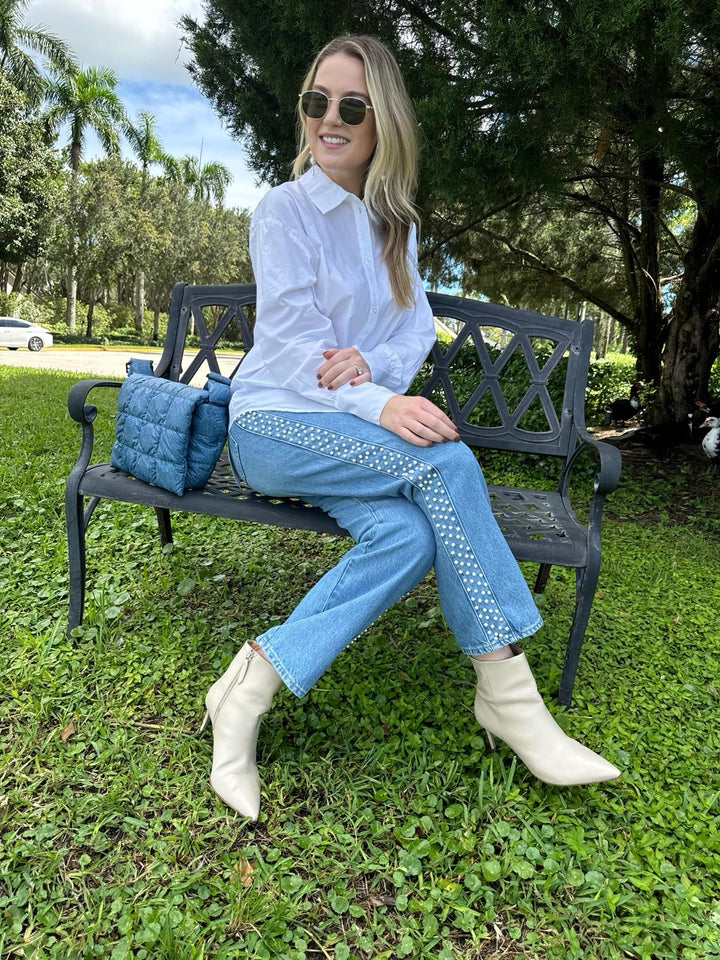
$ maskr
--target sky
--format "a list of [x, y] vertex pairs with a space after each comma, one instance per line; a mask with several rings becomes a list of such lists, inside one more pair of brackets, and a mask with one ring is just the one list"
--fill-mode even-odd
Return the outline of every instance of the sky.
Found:
[[[191, 56], [183, 44], [178, 22], [183, 13], [202, 18], [202, 0], [35, 0], [26, 8], [23, 20], [26, 25], [44, 27], [65, 41], [83, 66], [111, 67], [118, 77], [117, 92], [132, 120], [142, 109], [155, 115], [157, 131], [165, 152], [177, 157], [188, 154], [202, 157], [203, 163], [213, 161], [225, 163], [235, 179], [226, 192], [226, 205], [252, 210], [269, 187], [256, 184], [254, 175], [247, 168], [242, 145], [231, 138], [209, 103], [195, 86], [185, 66]], [[89, 159], [103, 154], [95, 138], [88, 140], [84, 158]], [[126, 144], [122, 151], [131, 156]]]

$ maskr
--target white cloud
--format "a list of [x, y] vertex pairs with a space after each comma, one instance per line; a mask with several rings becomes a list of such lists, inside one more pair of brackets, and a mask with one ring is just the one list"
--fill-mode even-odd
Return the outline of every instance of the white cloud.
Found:
[[[202, 154], [203, 162], [214, 161], [225, 163], [235, 179], [227, 192], [227, 205], [252, 209], [268, 187], [256, 186], [244, 158], [242, 145], [230, 137], [210, 105], [193, 84], [184, 64], [190, 60], [178, 23], [182, 15], [202, 16], [202, 0], [35, 0], [25, 11], [24, 22], [30, 25], [42, 25], [66, 41], [81, 64], [113, 68], [119, 79], [118, 92], [130, 116], [135, 117], [140, 109], [148, 110], [156, 116], [158, 133], [166, 151], [175, 156]], [[101, 153], [99, 145], [92, 136], [86, 146], [85, 157], [90, 158]]]
[[188, 84], [190, 80], [184, 65], [190, 57], [182, 42], [182, 34], [178, 22], [184, 13], [195, 17], [203, 12], [199, 0], [36, 0], [26, 11], [26, 21], [33, 24], [40, 23], [68, 43], [80, 62], [85, 65], [99, 65], [112, 68], [122, 78]]

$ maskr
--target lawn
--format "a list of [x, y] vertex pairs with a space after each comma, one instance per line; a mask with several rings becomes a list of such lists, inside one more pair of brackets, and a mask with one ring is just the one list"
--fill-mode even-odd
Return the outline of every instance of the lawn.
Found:
[[[73, 375], [0, 367], [0, 610], [2, 639], [0, 724], [0, 957], [128, 960], [433, 958], [437, 960], [619, 958], [647, 960], [720, 958], [720, 576], [718, 481], [696, 450], [682, 447], [669, 461], [638, 450], [627, 457], [620, 488], [609, 502], [603, 534], [604, 561], [571, 709], [552, 708], [563, 727], [623, 769], [620, 781], [581, 788], [547, 787], [535, 780], [503, 744], [490, 751], [472, 715], [473, 673], [443, 622], [430, 577], [353, 644], [302, 702], [283, 690], [261, 728], [259, 751], [263, 798], [259, 823], [251, 824], [222, 805], [208, 786], [212, 737], [197, 734], [205, 692], [242, 643], [282, 618], [348, 545], [336, 538], [178, 515], [172, 548], [159, 549], [152, 510], [101, 504], [89, 530], [89, 598], [85, 625], [67, 640], [63, 483], [79, 447], [79, 428], [68, 418], [64, 400]], [[557, 691], [575, 584], [571, 572], [554, 570], [543, 602], [544, 628], [524, 645], [542, 692]], [[113, 422], [107, 417], [100, 436], [109, 450]]]

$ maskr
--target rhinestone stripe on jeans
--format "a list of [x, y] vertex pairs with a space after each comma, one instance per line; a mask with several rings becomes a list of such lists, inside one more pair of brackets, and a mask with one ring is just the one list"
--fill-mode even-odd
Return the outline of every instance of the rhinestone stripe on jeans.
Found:
[[[310, 414], [256, 411], [241, 414], [230, 429], [230, 449], [234, 466], [258, 492], [277, 495], [296, 495], [329, 511], [364, 547], [378, 543], [388, 520], [367, 534], [365, 518], [358, 520], [365, 533], [359, 538], [348, 519], [363, 513], [356, 501], [364, 499], [371, 510], [376, 497], [382, 499], [384, 515], [391, 511], [392, 498], [404, 498], [423, 514], [403, 510], [403, 523], [423, 524], [417, 527], [418, 540], [435, 538], [430, 561], [435, 568], [443, 611], [463, 651], [477, 654], [506, 645], [537, 630], [541, 622], [528, 588], [493, 518], [481, 469], [465, 444], [436, 444], [427, 448], [413, 445], [381, 427], [345, 413]], [[337, 624], [339, 652], [383, 611], [368, 608], [365, 622], [357, 616], [351, 601], [352, 577], [369, 580], [369, 574], [350, 562], [330, 595], [325, 594], [314, 615], [324, 614], [338, 602], [356, 631], [347, 638], [343, 625]], [[282, 633], [302, 633], [301, 624], [309, 626], [313, 616], [312, 603], [306, 604], [315, 587], [299, 606], [311, 606], [302, 616], [291, 615], [286, 623], [257, 638], [289, 687], [302, 696], [311, 677], [292, 676], [287, 652], [281, 650]], [[384, 596], [385, 609], [411, 589], [424, 573], [407, 583], [400, 571], [377, 571], [380, 576], [393, 580], [392, 596]], [[473, 544], [485, 545], [485, 565], [494, 567], [492, 584]], [[262, 450], [250, 441], [250, 436], [272, 442]], [[509, 596], [514, 617], [509, 621], [505, 608]], [[398, 542], [397, 562], [402, 568], [401, 550]], [[278, 443], [290, 448], [284, 456]]]
[[435, 526], [483, 627], [494, 635], [502, 645], [512, 642], [513, 636], [492, 593], [490, 586], [466, 538], [441, 477], [435, 467], [412, 456], [352, 439], [313, 425], [289, 423], [261, 412], [254, 412], [240, 417], [246, 429], [280, 440], [288, 440], [318, 453], [393, 475], [409, 482], [423, 494], [431, 520]]

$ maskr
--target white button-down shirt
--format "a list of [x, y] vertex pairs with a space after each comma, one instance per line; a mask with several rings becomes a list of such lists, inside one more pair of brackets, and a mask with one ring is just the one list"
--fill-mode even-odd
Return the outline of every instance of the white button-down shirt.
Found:
[[[279, 410], [301, 412], [349, 412], [377, 424], [386, 401], [394, 394], [405, 392], [435, 340], [433, 317], [417, 269], [417, 243], [414, 228], [409, 238], [408, 253], [413, 279], [415, 306], [401, 309], [393, 299], [387, 270], [381, 254], [382, 236], [361, 200], [335, 183], [315, 165], [299, 179], [278, 186], [264, 196], [253, 215], [250, 232], [250, 252], [257, 285], [257, 313], [253, 345], [232, 382], [231, 421], [245, 410]], [[373, 381], [332, 390], [317, 387], [317, 370], [324, 361], [323, 350], [353, 346], [364, 356]]]

